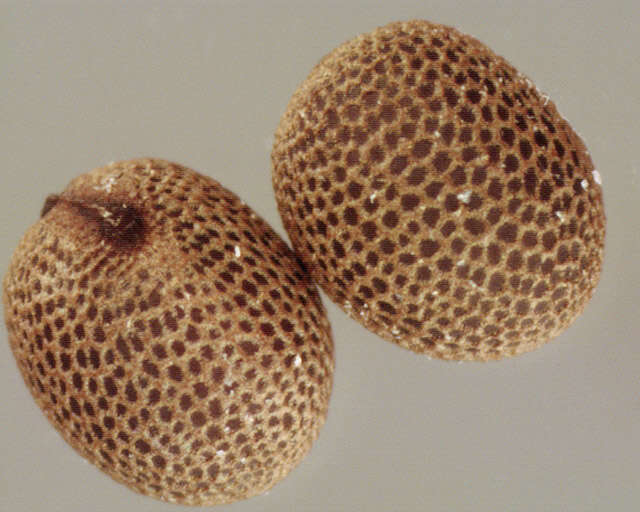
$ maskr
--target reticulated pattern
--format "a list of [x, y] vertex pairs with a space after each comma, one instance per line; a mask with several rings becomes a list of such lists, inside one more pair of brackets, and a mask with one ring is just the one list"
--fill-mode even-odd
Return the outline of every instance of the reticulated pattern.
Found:
[[276, 233], [238, 198], [215, 181], [176, 164], [148, 159], [115, 163], [77, 178], [63, 193], [47, 199], [40, 221], [30, 228], [15, 253], [4, 282], [5, 314], [12, 348], [25, 381], [47, 417], [73, 447], [114, 478], [140, 492], [170, 501], [194, 505], [232, 502], [264, 491], [285, 476], [306, 454], [324, 421], [331, 389], [333, 365], [333, 347], [330, 328], [317, 292], [300, 263]]
[[355, 319], [383, 337], [409, 349], [446, 359], [494, 359], [534, 349], [564, 330], [584, 308], [599, 278], [603, 254], [605, 221], [599, 176], [583, 143], [547, 97], [513, 67], [481, 43], [448, 27], [421, 21], [391, 24], [349, 41], [324, 57], [294, 94], [278, 128], [272, 154], [274, 187], [282, 219], [294, 246], [328, 295]]

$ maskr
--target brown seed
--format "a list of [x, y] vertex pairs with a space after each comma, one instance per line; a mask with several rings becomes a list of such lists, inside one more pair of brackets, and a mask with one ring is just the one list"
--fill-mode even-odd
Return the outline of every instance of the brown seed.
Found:
[[40, 220], [30, 228], [16, 250], [4, 280], [3, 295], [10, 344], [22, 374], [35, 399], [55, 427], [76, 450], [115, 479], [140, 492], [167, 501], [193, 505], [228, 503], [263, 492], [284, 477], [307, 454], [325, 419], [332, 384], [333, 346], [330, 329], [319, 295], [298, 260], [274, 231], [236, 196], [215, 181], [176, 164], [160, 160], [142, 159], [112, 164], [76, 178], [63, 193], [48, 197]]
[[[272, 156], [274, 189], [283, 221], [294, 247], [328, 295], [356, 320], [383, 337], [409, 349], [445, 359], [496, 359], [532, 350], [562, 332], [582, 311], [599, 279], [603, 255], [605, 220], [599, 176], [581, 139], [558, 113], [554, 104], [510, 64], [475, 39], [452, 28], [423, 21], [393, 23], [347, 42], [322, 59], [294, 94], [276, 132]], [[338, 239], [341, 245], [340, 255], [329, 248]], [[323, 187], [308, 187], [311, 180]], [[338, 194], [342, 202], [330, 202]], [[359, 194], [348, 194], [354, 186]]]

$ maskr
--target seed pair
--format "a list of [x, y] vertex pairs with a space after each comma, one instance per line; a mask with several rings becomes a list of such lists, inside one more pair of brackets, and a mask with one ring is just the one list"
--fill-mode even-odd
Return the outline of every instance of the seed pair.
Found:
[[494, 360], [536, 348], [566, 328], [584, 308], [598, 280], [603, 255], [604, 217], [600, 179], [583, 144], [554, 106], [529, 80], [479, 42], [450, 28], [422, 21], [392, 24], [347, 42], [322, 59], [294, 95], [278, 127], [272, 155], [274, 191], [294, 252], [240, 199], [217, 182], [177, 164], [151, 158], [119, 162], [78, 177], [61, 194], [48, 197], [40, 220], [28, 230], [16, 251], [4, 281], [3, 297], [10, 344], [27, 385], [52, 424], [77, 451], [117, 480], [142, 493], [169, 501], [195, 505], [227, 503], [262, 493], [284, 477], [309, 450], [327, 415], [334, 363], [330, 327], [312, 278], [350, 315], [375, 333], [404, 347], [444, 359]]

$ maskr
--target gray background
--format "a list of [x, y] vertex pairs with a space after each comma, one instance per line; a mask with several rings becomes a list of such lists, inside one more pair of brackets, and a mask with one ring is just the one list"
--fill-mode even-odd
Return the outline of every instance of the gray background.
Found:
[[[336, 343], [337, 367], [329, 418], [309, 457], [267, 495], [224, 507], [228, 511], [593, 511], [632, 511], [640, 505], [640, 229], [639, 70], [640, 18], [636, 2], [519, 2], [389, 1], [384, 6], [350, 1], [294, 2], [129, 2], [125, 8], [114, 2], [0, 2], [0, 267], [4, 273], [13, 249], [26, 228], [36, 220], [46, 194], [62, 190], [73, 176], [111, 161], [146, 155], [174, 160], [216, 178], [237, 193], [283, 234], [271, 187], [269, 154], [272, 134], [292, 92], [320, 57], [345, 40], [393, 20], [424, 18], [454, 26], [479, 38], [533, 79], [550, 96], [586, 142], [603, 179], [608, 228], [605, 265], [600, 285], [582, 317], [563, 335], [536, 352], [498, 363], [460, 364], [431, 361], [385, 342], [350, 320], [326, 300]], [[99, 472], [64, 443], [34, 404], [16, 368], [2, 328], [0, 334], [0, 508], [1, 512], [170, 511], [181, 508], [135, 494]]]

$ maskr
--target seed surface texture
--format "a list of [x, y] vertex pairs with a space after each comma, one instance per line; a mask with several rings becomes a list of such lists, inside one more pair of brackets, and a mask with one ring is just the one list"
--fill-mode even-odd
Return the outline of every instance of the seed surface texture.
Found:
[[21, 372], [35, 400], [58, 431], [82, 455], [117, 480], [139, 492], [167, 501], [193, 505], [228, 503], [266, 491], [304, 458], [324, 421], [332, 385], [333, 345], [329, 325], [316, 288], [297, 259], [275, 232], [235, 195], [213, 180], [181, 166], [161, 160], [141, 159], [112, 164], [76, 178], [63, 193], [47, 198], [40, 220], [28, 230], [15, 252], [2, 287], [10, 344]]
[[344, 43], [323, 58], [295, 92], [278, 126], [272, 153], [273, 183], [280, 213], [292, 244], [330, 298], [371, 331], [406, 348], [442, 359], [467, 360], [498, 359], [532, 350], [559, 334], [581, 313], [598, 283], [603, 257], [605, 222], [600, 177], [583, 143], [552, 103], [531, 81], [479, 41], [452, 28], [424, 21], [393, 23]]

